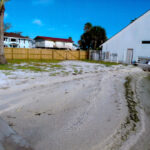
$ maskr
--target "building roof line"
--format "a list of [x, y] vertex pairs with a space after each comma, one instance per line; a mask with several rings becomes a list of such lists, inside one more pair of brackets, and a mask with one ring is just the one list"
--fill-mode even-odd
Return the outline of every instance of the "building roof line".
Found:
[[119, 32], [114, 35], [109, 39], [101, 45], [100, 44], [100, 48], [101, 46], [109, 41], [115, 37], [120, 33], [130, 26], [134, 24], [136, 22], [141, 18], [146, 15], [146, 14], [150, 12], [150, 9], [147, 11], [136, 19], [136, 20], [129, 24], [125, 27], [119, 31]]
[[14, 38], [21, 39], [25, 39], [32, 40], [30, 38], [26, 38], [16, 37], [11, 36], [13, 37], [7, 36], [3, 36], [6, 37]]
[[4, 37], [19, 38], [22, 39], [29, 39], [29, 37], [22, 36], [22, 35], [17, 33], [11, 32], [5, 32], [4, 35]]
[[65, 42], [69, 42], [73, 43], [74, 42], [70, 39], [56, 38], [50, 37], [38, 36], [34, 39], [40, 39], [53, 41], [57, 42], [55, 41]]

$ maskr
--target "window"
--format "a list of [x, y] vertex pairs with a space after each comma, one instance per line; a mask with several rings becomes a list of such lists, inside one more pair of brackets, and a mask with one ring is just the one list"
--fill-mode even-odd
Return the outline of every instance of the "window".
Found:
[[16, 42], [16, 39], [11, 39], [11, 42]]
[[105, 54], [105, 59], [109, 60], [110, 56], [110, 54], [111, 53], [107, 52]]
[[111, 60], [115, 62], [117, 61], [118, 54], [116, 53], [112, 53], [111, 56]]
[[142, 44], [150, 44], [150, 41], [142, 41]]
[[7, 41], [7, 38], [4, 38], [4, 41]]

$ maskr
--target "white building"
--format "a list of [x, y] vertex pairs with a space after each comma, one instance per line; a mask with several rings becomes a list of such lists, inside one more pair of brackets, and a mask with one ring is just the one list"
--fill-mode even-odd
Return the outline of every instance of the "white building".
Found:
[[102, 46], [103, 58], [105, 61], [109, 61], [122, 62], [130, 64], [134, 61], [144, 63], [150, 60], [150, 10], [143, 15], [130, 24], [129, 25], [114, 36], [103, 44], [100, 46]]
[[28, 37], [25, 37], [18, 33], [4, 33], [4, 47], [8, 47], [19, 48], [33, 48], [34, 46], [34, 41]]
[[55, 38], [49, 37], [38, 36], [34, 39], [35, 41], [36, 48], [51, 48], [70, 49], [72, 50], [73, 48], [73, 41], [70, 39]]

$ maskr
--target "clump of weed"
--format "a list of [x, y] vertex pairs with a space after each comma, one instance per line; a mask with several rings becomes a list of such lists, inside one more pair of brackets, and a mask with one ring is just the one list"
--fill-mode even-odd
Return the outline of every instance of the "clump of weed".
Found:
[[29, 70], [35, 72], [46, 72], [48, 71], [39, 67], [31, 66], [16, 66], [16, 69], [25, 70]]
[[6, 71], [2, 73], [4, 73], [7, 77], [8, 76], [13, 74], [9, 71], [10, 72]]
[[124, 85], [125, 89], [125, 95], [127, 102], [128, 109], [130, 117], [130, 121], [131, 120], [136, 123], [140, 121], [139, 120], [137, 109], [136, 111], [137, 102], [134, 101], [134, 91], [133, 93], [130, 83], [131, 85], [131, 79], [132, 78], [128, 77], [127, 76], [126, 81]]
[[78, 74], [78, 70], [76, 69], [74, 69], [74, 73], [77, 74]]
[[0, 70], [14, 70], [13, 66], [11, 64], [8, 64], [4, 65], [0, 65]]
[[55, 72], [57, 73], [52, 73], [48, 76], [56, 76], [60, 74], [61, 73]]
[[63, 68], [63, 66], [58, 64], [55, 64], [50, 66], [52, 68], [61, 68], [59, 69]]

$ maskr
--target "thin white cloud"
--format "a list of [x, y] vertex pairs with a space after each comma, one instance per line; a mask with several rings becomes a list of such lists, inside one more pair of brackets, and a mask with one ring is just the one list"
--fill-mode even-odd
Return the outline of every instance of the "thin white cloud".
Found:
[[42, 21], [39, 19], [34, 19], [33, 21], [33, 25], [34, 24], [41, 26], [43, 25]]
[[5, 20], [8, 16], [8, 13], [5, 12], [4, 16]]
[[32, 4], [36, 5], [40, 5], [43, 4], [41, 5], [53, 4], [54, 2], [54, 0], [32, 0]]

